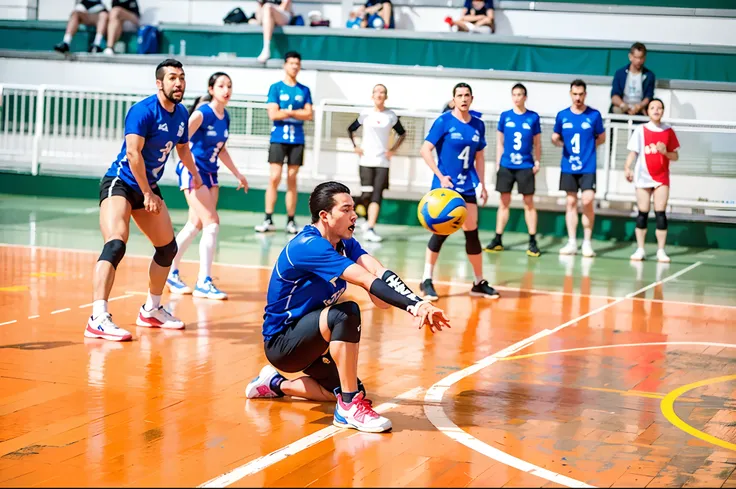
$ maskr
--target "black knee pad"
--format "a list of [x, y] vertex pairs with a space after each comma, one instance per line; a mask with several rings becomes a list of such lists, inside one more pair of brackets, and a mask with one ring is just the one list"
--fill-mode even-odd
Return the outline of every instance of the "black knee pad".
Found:
[[101, 255], [99, 256], [98, 261], [109, 261], [116, 270], [126, 251], [126, 243], [116, 238], [105, 243]]
[[438, 253], [440, 250], [444, 242], [448, 236], [442, 235], [432, 234], [427, 247], [433, 252]]
[[667, 230], [668, 228], [668, 224], [667, 220], [666, 213], [665, 211], [655, 211], [656, 227], [659, 230]]
[[479, 238], [477, 227], [475, 230], [469, 231], [464, 231], [466, 240], [466, 253], [469, 255], [474, 255], [481, 254], [482, 248]]
[[160, 247], [155, 247], [155, 252], [153, 258], [155, 262], [160, 266], [165, 268], [171, 266], [172, 262], [178, 251], [178, 247], [175, 238], [170, 243], [164, 246]]
[[647, 228], [648, 218], [648, 212], [639, 211], [639, 212], [636, 218], [636, 228], [642, 229], [646, 229]]
[[327, 321], [328, 327], [331, 332], [331, 341], [341, 341], [349, 343], [359, 343], [361, 335], [361, 314], [358, 304], [352, 301], [348, 301], [331, 306], [328, 312]]
[[[314, 379], [322, 387], [332, 393], [341, 386], [338, 370], [334, 361], [329, 352], [316, 360], [309, 366], [303, 370], [303, 373]], [[366, 394], [365, 387], [358, 377], [358, 390]]]

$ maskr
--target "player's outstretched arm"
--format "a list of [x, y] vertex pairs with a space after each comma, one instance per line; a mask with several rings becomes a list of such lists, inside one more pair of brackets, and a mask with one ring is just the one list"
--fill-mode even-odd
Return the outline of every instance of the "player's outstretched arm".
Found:
[[347, 267], [342, 274], [342, 278], [351, 283], [362, 287], [371, 294], [386, 303], [408, 312], [418, 319], [418, 328], [428, 324], [432, 332], [439, 331], [444, 327], [449, 327], [449, 321], [445, 315], [444, 311], [421, 299], [413, 293], [397, 275], [387, 269], [381, 278], [376, 277], [362, 266], [356, 263]]

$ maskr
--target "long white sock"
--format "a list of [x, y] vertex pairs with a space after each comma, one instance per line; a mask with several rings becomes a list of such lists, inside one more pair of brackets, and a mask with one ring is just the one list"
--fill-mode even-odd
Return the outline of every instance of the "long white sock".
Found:
[[432, 279], [433, 275], [434, 265], [435, 264], [425, 263], [425, 266], [423, 275], [422, 280]]
[[211, 271], [216, 245], [217, 235], [219, 231], [219, 223], [211, 223], [203, 228], [203, 234], [199, 245], [200, 265], [198, 281], [203, 283], [206, 277], [211, 276]]
[[67, 44], [71, 44], [73, 36], [68, 34], [65, 34], [63, 40], [63, 42]]
[[200, 230], [188, 221], [187, 222], [183, 229], [177, 234], [176, 239], [178, 250], [172, 264], [172, 270], [178, 270], [181, 261], [184, 254]]
[[108, 300], [94, 300], [93, 305], [92, 317], [96, 319], [99, 315], [104, 314], [108, 312]]
[[96, 46], [100, 47], [104, 36], [100, 33], [97, 33], [95, 36], [93, 43]]
[[159, 308], [161, 300], [161, 295], [153, 295], [149, 290], [146, 302], [144, 306], [147, 311], [151, 311]]

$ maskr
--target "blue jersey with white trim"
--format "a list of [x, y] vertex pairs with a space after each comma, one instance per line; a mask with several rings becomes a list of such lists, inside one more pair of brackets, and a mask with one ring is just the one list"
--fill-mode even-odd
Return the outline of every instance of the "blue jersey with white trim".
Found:
[[[483, 121], [475, 117], [466, 123], [455, 117], [452, 112], [448, 111], [439, 116], [433, 124], [425, 140], [431, 143], [435, 146], [438, 157], [438, 167], [441, 173], [452, 178], [453, 189], [463, 195], [475, 195], [475, 189], [480, 182], [475, 166], [476, 153], [486, 148], [485, 127]], [[435, 174], [432, 183], [432, 190], [441, 187], [439, 179]]]
[[204, 173], [216, 173], [219, 167], [218, 158], [219, 153], [226, 143], [229, 136], [229, 132], [230, 118], [229, 113], [225, 110], [223, 119], [219, 119], [209, 104], [204, 104], [196, 110], [203, 114], [202, 123], [195, 133], [191, 135], [191, 152], [195, 161], [197, 168]]
[[[173, 112], [169, 112], [160, 104], [157, 95], [152, 95], [133, 105], [129, 110], [125, 119], [125, 135], [135, 134], [144, 138], [144, 144], [141, 152], [145, 166], [147, 180], [150, 185], [154, 185], [162, 177], [165, 164], [175, 145], [179, 144], [188, 143], [188, 112], [185, 107], [180, 104], [176, 105]], [[121, 151], [104, 176], [118, 177], [135, 190], [142, 191], [131, 171], [127, 157], [127, 144], [124, 138]]]
[[340, 277], [347, 267], [355, 263], [366, 252], [354, 238], [339, 241], [336, 250], [315, 226], [308, 225], [288, 243], [277, 259], [269, 283], [262, 332], [266, 342], [308, 313], [334, 304], [346, 290], [347, 282]]
[[[267, 98], [267, 104], [276, 103], [280, 109], [297, 110], [303, 109], [306, 104], [312, 104], [311, 93], [308, 87], [300, 83], [293, 86], [287, 85], [284, 81], [280, 81], [271, 85]], [[273, 121], [270, 143], [301, 144], [305, 144], [303, 125], [305, 121], [294, 118], [288, 118], [286, 119]]]
[[504, 134], [504, 150], [500, 162], [501, 167], [516, 169], [530, 169], [534, 167], [533, 148], [534, 136], [541, 133], [540, 117], [536, 112], [528, 110], [521, 114], [517, 114], [513, 109], [501, 113], [496, 130]]
[[557, 114], [553, 132], [562, 135], [563, 147], [561, 162], [561, 173], [582, 174], [595, 173], [597, 164], [596, 141], [597, 137], [605, 131], [600, 111], [587, 106], [581, 114], [576, 114], [569, 108], [562, 110]]

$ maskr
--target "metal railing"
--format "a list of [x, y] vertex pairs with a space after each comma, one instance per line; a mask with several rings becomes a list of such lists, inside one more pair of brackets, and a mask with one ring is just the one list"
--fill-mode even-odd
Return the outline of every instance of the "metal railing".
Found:
[[[39, 174], [101, 176], [120, 150], [124, 132], [124, 119], [129, 107], [151, 93], [102, 90], [83, 87], [0, 85], [0, 170]], [[679, 161], [672, 163], [670, 204], [697, 209], [736, 209], [736, 123], [686, 120], [668, 120], [676, 131], [681, 144]], [[304, 187], [329, 179], [336, 179], [356, 188], [359, 184], [357, 158], [346, 129], [365, 106], [334, 100], [322, 100], [315, 108], [314, 122], [305, 123], [306, 151], [304, 168], [300, 173], [300, 184]], [[267, 156], [271, 125], [266, 112], [265, 96], [237, 95], [229, 104], [231, 123], [228, 147], [235, 162], [254, 188], [265, 187], [268, 177]], [[408, 137], [392, 161], [389, 197], [415, 199], [425, 193], [430, 185], [432, 174], [419, 155], [419, 149], [433, 121], [440, 112], [409, 109], [395, 109], [407, 131]], [[608, 142], [598, 147], [598, 199], [609, 202], [634, 201], [634, 186], [624, 179], [623, 168], [627, 154], [626, 145], [636, 123], [647, 121], [642, 117], [604, 116]], [[560, 169], [560, 149], [550, 144], [554, 115], [542, 115], [542, 167], [536, 178], [537, 196], [555, 198], [565, 196], [558, 188]], [[495, 153], [498, 113], [483, 112], [487, 138], [485, 186], [491, 190], [495, 187]], [[164, 173], [164, 182], [175, 181], [174, 163]], [[223, 182], [235, 182], [227, 171], [222, 176]], [[489, 192], [491, 206], [497, 200], [496, 192]], [[188, 96], [184, 103], [190, 104], [196, 93]]]

